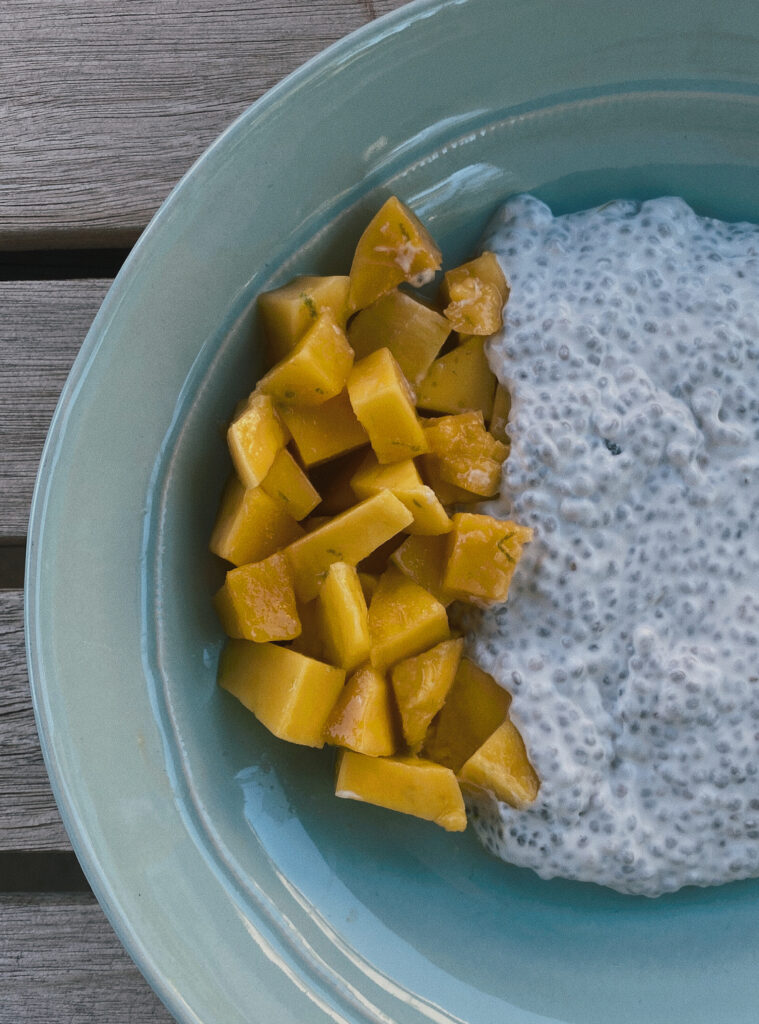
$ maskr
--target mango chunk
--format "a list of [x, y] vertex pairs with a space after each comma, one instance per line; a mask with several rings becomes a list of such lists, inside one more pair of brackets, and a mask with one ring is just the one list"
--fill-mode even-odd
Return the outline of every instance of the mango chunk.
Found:
[[367, 619], [368, 609], [356, 568], [344, 562], [336, 562], [330, 565], [318, 597], [324, 649], [327, 661], [350, 672], [369, 658], [370, 642]]
[[454, 774], [443, 766], [415, 757], [372, 758], [350, 751], [341, 751], [337, 760], [336, 796], [365, 802], [431, 821], [449, 831], [463, 831], [466, 827], [466, 815], [462, 795]]
[[507, 454], [507, 448], [485, 429], [482, 412], [473, 411], [427, 421], [424, 431], [435, 465], [444, 481], [470, 492], [486, 497], [496, 496], [500, 488], [502, 464]]
[[441, 288], [441, 297], [446, 306], [443, 313], [456, 330], [464, 334], [485, 336], [497, 332], [503, 325], [502, 311], [509, 294], [509, 289], [495, 254], [486, 251], [479, 257], [447, 272]]
[[427, 454], [420, 457], [419, 462], [423, 478], [434, 491], [441, 503], [445, 506], [482, 502], [482, 496], [466, 490], [449, 482], [442, 477], [438, 459], [433, 455]]
[[324, 744], [323, 730], [330, 712], [344, 685], [345, 675], [343, 670], [322, 663], [288, 648], [272, 644], [251, 643], [245, 640], [230, 640], [221, 655], [218, 681], [221, 686], [235, 696], [275, 736], [294, 743], [319, 748]]
[[280, 501], [292, 517], [296, 520], [302, 520], [321, 502], [321, 496], [287, 449], [283, 448], [278, 452], [270, 469], [260, 487], [271, 497]]
[[393, 690], [401, 718], [404, 740], [410, 751], [416, 754], [421, 748], [430, 722], [440, 710], [453, 683], [460, 662], [464, 641], [460, 638], [445, 641], [414, 657], [401, 661], [393, 667], [391, 675]]
[[340, 327], [345, 329], [348, 313], [349, 276], [299, 276], [282, 287], [258, 295], [258, 309], [264, 325], [270, 366], [284, 358], [323, 312], [329, 310]]
[[489, 792], [498, 799], [518, 808], [524, 808], [534, 801], [539, 789], [539, 780], [528, 757], [522, 737], [515, 725], [508, 718], [463, 765], [458, 774], [460, 780], [465, 787]]
[[294, 639], [301, 631], [301, 624], [297, 612], [289, 567], [284, 557], [277, 552], [261, 562], [247, 564], [227, 572], [225, 582], [215, 598], [217, 610], [228, 635], [260, 643]]
[[449, 637], [449, 629], [445, 607], [430, 594], [411, 580], [394, 566], [390, 566], [381, 577], [369, 607], [368, 621], [371, 640], [371, 661], [375, 668], [383, 670], [403, 659], [414, 655]]
[[414, 582], [430, 593], [445, 607], [455, 599], [455, 595], [443, 586], [443, 577], [447, 554], [447, 539], [445, 535], [431, 536], [409, 536], [390, 556], [391, 562]]
[[414, 406], [414, 396], [397, 362], [387, 348], [382, 348], [356, 363], [348, 379], [347, 389], [355, 415], [366, 431], [379, 463], [389, 463], [411, 458], [428, 450], [424, 432]]
[[328, 718], [325, 728], [325, 738], [327, 742], [373, 757], [393, 755], [397, 748], [393, 718], [392, 700], [386, 677], [369, 665], [364, 665], [349, 678]]
[[260, 487], [246, 489], [235, 477], [230, 477], [223, 494], [219, 511], [210, 541], [210, 550], [220, 557], [236, 565], [260, 561], [303, 535], [303, 530], [282, 504], [272, 498]]
[[394, 290], [361, 311], [352, 320], [348, 329], [348, 340], [358, 360], [383, 347], [387, 347], [397, 361], [405, 377], [414, 386], [424, 378], [451, 331], [451, 325], [443, 316], [417, 299], [399, 290]]
[[417, 387], [417, 404], [419, 408], [439, 413], [455, 413], [480, 410], [487, 421], [491, 418], [497, 380], [489, 366], [485, 351], [485, 340], [480, 337], [471, 337], [450, 352], [436, 360], [431, 366], [427, 375]]
[[495, 438], [503, 443], [508, 447], [511, 444], [507, 429], [511, 405], [511, 397], [509, 391], [499, 383], [496, 388], [489, 430]]
[[388, 488], [408, 509], [414, 518], [408, 529], [411, 534], [434, 535], [446, 533], [451, 529], [451, 522], [445, 510], [432, 489], [424, 484], [413, 461], [407, 460], [383, 465], [378, 462], [374, 453], [369, 451], [351, 480], [351, 486], [357, 498], [362, 499]]
[[270, 395], [278, 402], [304, 406], [317, 406], [338, 395], [344, 388], [354, 361], [354, 354], [345, 334], [329, 310], [320, 313], [317, 319], [287, 356], [273, 367], [258, 383], [258, 391]]
[[227, 433], [228, 446], [236, 472], [243, 485], [249, 488], [258, 486], [269, 471], [278, 452], [287, 443], [287, 435], [270, 396], [254, 391], [229, 427]]
[[329, 460], [368, 443], [368, 435], [356, 417], [351, 405], [347, 390], [343, 390], [339, 395], [316, 407], [308, 407], [281, 405], [278, 410], [282, 420], [291, 434], [299, 455], [305, 466], [310, 467]]
[[440, 712], [432, 722], [424, 742], [424, 756], [457, 772], [472, 755], [505, 720], [512, 698], [491, 676], [466, 657], [460, 661], [454, 682]]
[[504, 521], [485, 515], [470, 513], [456, 513], [453, 517], [453, 529], [448, 536], [447, 556], [443, 580], [445, 588], [455, 593], [458, 599], [478, 603], [502, 602], [507, 599], [510, 583], [525, 544], [532, 539], [532, 530], [509, 520]]
[[306, 602], [317, 596], [331, 564], [340, 561], [355, 565], [409, 524], [413, 518], [405, 506], [387, 490], [356, 505], [285, 548], [284, 553], [292, 569], [295, 592], [300, 601]]
[[349, 307], [351, 312], [363, 309], [402, 283], [407, 282], [418, 287], [432, 280], [442, 261], [441, 252], [418, 218], [393, 195], [386, 201], [367, 226], [357, 244], [350, 271]]

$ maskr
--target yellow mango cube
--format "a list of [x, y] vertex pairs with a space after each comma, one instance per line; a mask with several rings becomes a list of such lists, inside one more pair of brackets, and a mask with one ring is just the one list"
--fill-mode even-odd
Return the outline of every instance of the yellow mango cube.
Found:
[[482, 496], [466, 490], [449, 482], [442, 477], [438, 459], [433, 455], [427, 454], [420, 457], [419, 462], [423, 478], [433, 490], [441, 503], [445, 506], [482, 502]]
[[238, 566], [250, 562], [258, 562], [302, 536], [304, 531], [279, 501], [272, 498], [260, 487], [246, 489], [235, 477], [230, 477], [223, 494], [217, 518], [210, 540], [210, 550], [220, 557]]
[[367, 616], [368, 612], [367, 605], [356, 568], [344, 562], [335, 562], [329, 567], [318, 597], [322, 637], [326, 660], [348, 671], [352, 670], [369, 658], [370, 644]]
[[358, 360], [383, 347], [388, 348], [398, 363], [405, 377], [414, 386], [424, 378], [451, 331], [451, 325], [443, 316], [419, 300], [399, 290], [394, 290], [379, 299], [352, 319], [348, 329], [348, 340]]
[[529, 760], [523, 739], [513, 722], [507, 719], [496, 730], [471, 756], [460, 769], [458, 776], [461, 784], [476, 791], [485, 791], [516, 808], [523, 808], [535, 801], [539, 788], [539, 780]]
[[282, 420], [291, 434], [299, 455], [305, 466], [309, 467], [325, 462], [368, 443], [368, 435], [356, 417], [351, 405], [347, 390], [343, 390], [339, 395], [316, 407], [281, 405], [278, 410]]
[[479, 337], [471, 337], [432, 364], [427, 375], [417, 387], [417, 407], [435, 412], [452, 414], [473, 410], [480, 410], [487, 421], [491, 418], [497, 381], [489, 366], [485, 351], [485, 340]]
[[507, 599], [511, 579], [522, 554], [524, 544], [532, 539], [532, 530], [509, 520], [499, 520], [487, 515], [468, 513], [456, 513], [453, 517], [453, 528], [447, 539], [447, 556], [443, 578], [444, 587], [454, 593], [458, 599], [480, 604], [502, 602]]
[[392, 700], [388, 684], [384, 675], [368, 665], [364, 665], [348, 679], [331, 712], [325, 727], [326, 742], [372, 757], [393, 755], [397, 748], [394, 725]]
[[391, 675], [393, 691], [401, 718], [404, 740], [410, 751], [416, 753], [421, 749], [429, 724], [442, 707], [456, 675], [463, 650], [464, 640], [459, 638], [445, 641], [414, 657], [401, 661], [393, 667]]
[[390, 560], [394, 565], [414, 582], [430, 593], [445, 607], [455, 599], [455, 595], [445, 589], [442, 582], [447, 558], [447, 539], [445, 535], [429, 536], [409, 536], [390, 556]]
[[345, 674], [343, 670], [322, 663], [288, 648], [274, 644], [258, 644], [243, 640], [230, 640], [221, 655], [218, 680], [220, 686], [235, 696], [275, 736], [294, 743], [319, 748], [324, 744], [324, 726], [344, 684]]
[[270, 366], [285, 357], [324, 311], [329, 310], [341, 328], [345, 328], [348, 315], [348, 296], [350, 280], [348, 276], [299, 276], [280, 288], [260, 294], [258, 298], [258, 310], [264, 325]]
[[424, 742], [424, 756], [457, 772], [472, 755], [505, 720], [511, 701], [510, 695], [491, 676], [466, 657], [460, 661], [453, 684], [449, 691], [443, 707], [431, 724]]
[[502, 312], [509, 293], [507, 282], [494, 253], [486, 252], [479, 257], [447, 272], [441, 288], [441, 297], [445, 305], [444, 314], [455, 330], [467, 335], [487, 336], [499, 330], [503, 323]]
[[215, 603], [223, 625], [230, 636], [242, 638], [259, 643], [294, 639], [301, 631], [301, 624], [297, 612], [289, 567], [283, 555], [277, 552], [261, 562], [246, 564], [227, 572], [224, 585], [215, 597]]
[[486, 430], [482, 413], [473, 411], [427, 421], [424, 431], [434, 463], [444, 481], [467, 491], [486, 497], [491, 497], [497, 494], [500, 488], [502, 464], [507, 454], [507, 448]]
[[300, 601], [307, 602], [317, 596], [331, 564], [340, 561], [355, 565], [409, 524], [412, 518], [406, 507], [387, 490], [360, 503], [304, 536], [283, 550], [292, 570], [296, 595]]
[[320, 503], [321, 497], [307, 476], [287, 449], [283, 448], [278, 452], [268, 473], [261, 483], [261, 487], [270, 497], [281, 502], [290, 515], [296, 520], [302, 520]]
[[379, 463], [389, 463], [411, 458], [428, 450], [424, 431], [415, 410], [413, 393], [398, 364], [387, 348], [382, 348], [355, 363], [348, 380], [347, 389], [355, 415], [366, 431]]
[[393, 195], [383, 205], [367, 226], [357, 244], [350, 271], [349, 307], [351, 312], [365, 308], [405, 281], [419, 287], [432, 280], [442, 261], [440, 251], [427, 231], [415, 215]]
[[391, 757], [373, 758], [347, 750], [338, 754], [335, 794], [339, 797], [361, 801], [431, 821], [449, 831], [463, 831], [466, 827], [466, 814], [462, 795], [454, 773], [442, 766], [416, 757]]
[[258, 486], [269, 471], [277, 454], [287, 442], [287, 435], [270, 396], [254, 391], [229, 427], [227, 433], [228, 447], [237, 475], [244, 486], [250, 488]]
[[511, 444], [507, 429], [511, 405], [511, 397], [508, 389], [499, 383], [495, 391], [492, 414], [489, 428], [494, 437], [508, 447]]
[[317, 406], [338, 395], [344, 388], [354, 361], [354, 353], [343, 330], [337, 324], [331, 312], [325, 310], [318, 318], [288, 355], [274, 366], [258, 383], [258, 391], [271, 395], [276, 402], [301, 406]]
[[383, 465], [378, 462], [375, 453], [369, 451], [351, 480], [351, 486], [357, 498], [362, 499], [388, 488], [408, 509], [414, 518], [407, 531], [412, 534], [433, 535], [447, 533], [451, 527], [451, 521], [433, 490], [424, 484], [413, 461], [407, 460]]
[[383, 574], [369, 606], [368, 622], [371, 641], [371, 661], [375, 668], [383, 670], [403, 659], [414, 655], [450, 637], [445, 607], [430, 594], [394, 566], [390, 566]]

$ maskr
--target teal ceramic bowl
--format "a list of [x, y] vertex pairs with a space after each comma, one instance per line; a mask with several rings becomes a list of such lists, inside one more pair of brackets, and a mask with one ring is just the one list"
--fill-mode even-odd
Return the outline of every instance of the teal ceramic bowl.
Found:
[[214, 683], [221, 633], [209, 603], [222, 571], [206, 549], [223, 480], [229, 470], [222, 430], [236, 401], [251, 388], [261, 367], [254, 297], [299, 271], [344, 272], [360, 228], [386, 195], [397, 192], [426, 220], [450, 262], [471, 253], [486, 219], [509, 193], [531, 189], [562, 212], [621, 196], [683, 195], [702, 213], [759, 220], [759, 7], [751, 0], [726, 0], [720, 7], [687, 0], [422, 0], [340, 42], [262, 98], [215, 143], [170, 196], [129, 259], [92, 326], [60, 401], [42, 461], [30, 528], [27, 605], [29, 664], [42, 744], [63, 817], [91, 884], [122, 941], [165, 1003], [181, 1022], [469, 1024], [756, 1024], [759, 1002], [759, 880], [644, 901], [586, 885], [544, 881], [490, 858], [470, 834], [448, 835], [420, 821], [332, 797], [331, 754], [280, 745]]

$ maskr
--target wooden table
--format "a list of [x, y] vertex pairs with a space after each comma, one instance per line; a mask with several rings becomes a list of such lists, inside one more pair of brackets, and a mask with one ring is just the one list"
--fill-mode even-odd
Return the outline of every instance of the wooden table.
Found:
[[335, 40], [376, 17], [403, 5], [403, 0], [220, 0], [1, 0], [0, 27], [0, 1024], [75, 1022], [141, 1023], [171, 1020], [117, 940], [87, 885], [57, 813], [37, 740], [27, 681], [23, 631], [23, 563], [29, 506], [41, 448], [60, 389], [94, 314], [127, 252], [173, 184], [224, 127], [276, 81]]

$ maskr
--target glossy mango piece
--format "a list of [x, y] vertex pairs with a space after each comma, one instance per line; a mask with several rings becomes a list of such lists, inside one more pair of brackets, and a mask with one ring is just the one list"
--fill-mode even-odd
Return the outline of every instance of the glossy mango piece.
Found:
[[431, 536], [415, 535], [405, 539], [390, 556], [390, 561], [414, 582], [430, 593], [445, 607], [455, 599], [455, 595], [444, 587], [442, 582], [447, 556], [447, 539], [445, 535]]
[[427, 454], [420, 457], [418, 461], [423, 478], [433, 490], [444, 507], [459, 504], [470, 504], [482, 501], [482, 496], [466, 490], [451, 483], [443, 478], [438, 459], [433, 454]]
[[318, 596], [322, 637], [326, 660], [350, 672], [369, 658], [370, 640], [368, 626], [368, 608], [356, 568], [344, 562], [336, 562], [329, 566], [325, 579]]
[[371, 661], [375, 668], [383, 670], [403, 659], [414, 655], [448, 638], [450, 634], [445, 607], [430, 594], [394, 566], [390, 566], [381, 577], [369, 607], [368, 621], [371, 640]]
[[466, 827], [466, 814], [462, 795], [454, 773], [442, 766], [416, 757], [372, 757], [346, 750], [338, 754], [335, 794], [339, 797], [361, 801], [431, 821], [449, 831], [463, 831]]
[[412, 459], [383, 465], [378, 462], [375, 454], [370, 450], [351, 479], [351, 486], [357, 498], [364, 499], [387, 488], [404, 504], [414, 517], [407, 530], [410, 534], [433, 535], [447, 533], [451, 528], [451, 521], [433, 490], [424, 483]]
[[367, 226], [357, 244], [350, 271], [349, 307], [351, 312], [363, 309], [405, 281], [418, 287], [432, 280], [442, 261], [440, 250], [418, 218], [396, 197], [392, 196], [386, 201]]
[[507, 448], [486, 430], [482, 414], [479, 410], [426, 421], [424, 431], [434, 464], [443, 480], [466, 491], [486, 497], [493, 497], [499, 492], [501, 479], [501, 468], [507, 454]]
[[468, 658], [462, 657], [454, 680], [441, 711], [432, 722], [424, 742], [424, 756], [442, 764], [457, 772], [486, 740], [505, 721], [512, 698], [493, 678]]
[[453, 528], [447, 539], [447, 554], [443, 579], [444, 588], [456, 594], [458, 599], [486, 605], [506, 601], [513, 574], [522, 555], [524, 545], [532, 539], [532, 530], [509, 520], [501, 520], [485, 515], [470, 513], [457, 513], [452, 517]]
[[324, 310], [288, 355], [274, 366], [258, 383], [258, 391], [271, 395], [275, 402], [300, 406], [317, 406], [338, 395], [344, 388], [354, 361], [354, 354], [344, 331], [337, 323], [329, 310]]
[[503, 443], [508, 447], [510, 442], [507, 429], [511, 405], [511, 397], [508, 389], [499, 383], [495, 390], [493, 407], [489, 427], [490, 431], [496, 439]]
[[441, 299], [445, 305], [444, 314], [456, 331], [466, 335], [488, 336], [499, 330], [503, 324], [502, 310], [509, 293], [507, 282], [494, 253], [486, 252], [479, 257], [447, 272], [441, 288]]
[[317, 596], [331, 564], [340, 561], [355, 565], [409, 524], [412, 518], [406, 507], [387, 490], [360, 503], [304, 536], [283, 550], [292, 570], [296, 595], [300, 601], [307, 602]]
[[250, 562], [257, 562], [267, 557], [303, 535], [304, 531], [280, 502], [272, 498], [260, 487], [247, 489], [234, 477], [230, 477], [224, 491], [210, 542], [210, 550], [220, 557], [238, 566]]
[[419, 300], [399, 290], [393, 290], [356, 315], [351, 321], [348, 330], [348, 340], [358, 360], [383, 347], [388, 348], [398, 363], [405, 377], [414, 386], [424, 378], [451, 331], [451, 325], [442, 315]]
[[275, 736], [294, 743], [318, 748], [324, 745], [324, 726], [344, 684], [345, 674], [343, 670], [314, 660], [290, 648], [269, 643], [260, 644], [242, 640], [230, 640], [221, 655], [218, 684], [235, 696]]
[[539, 788], [539, 779], [529, 759], [522, 736], [514, 724], [508, 718], [472, 755], [461, 768], [458, 774], [459, 780], [466, 788], [487, 792], [516, 808], [523, 808], [535, 801]]
[[391, 677], [396, 703], [400, 714], [404, 739], [407, 747], [414, 754], [421, 749], [429, 724], [442, 707], [456, 675], [463, 650], [464, 640], [459, 638], [444, 641], [414, 657], [401, 661], [393, 667]]
[[277, 454], [268, 473], [261, 483], [261, 488], [272, 498], [279, 501], [293, 518], [299, 521], [306, 517], [321, 501], [320, 495], [307, 476], [287, 449], [283, 448]]
[[489, 366], [485, 351], [485, 339], [478, 337], [471, 337], [432, 364], [427, 375], [417, 387], [417, 407], [439, 413], [456, 413], [480, 410], [487, 421], [491, 418], [497, 381]]
[[388, 683], [384, 675], [368, 665], [364, 665], [349, 678], [328, 718], [325, 728], [325, 741], [372, 757], [393, 755], [397, 748], [393, 718], [394, 712]]
[[291, 435], [304, 466], [309, 467], [328, 461], [368, 443], [368, 435], [355, 416], [346, 389], [338, 395], [317, 407], [280, 405], [278, 409], [279, 414]]
[[411, 458], [428, 450], [425, 434], [416, 412], [413, 393], [397, 362], [387, 348], [382, 348], [356, 363], [348, 379], [347, 389], [355, 415], [368, 434], [371, 445], [380, 463], [389, 463]]
[[338, 324], [343, 330], [347, 324], [348, 308], [349, 276], [299, 276], [280, 288], [259, 294], [258, 309], [264, 326], [269, 364], [272, 365], [285, 357], [324, 311], [329, 310]]
[[227, 433], [228, 446], [235, 470], [242, 484], [248, 488], [257, 487], [269, 472], [277, 453], [285, 446], [288, 436], [269, 395], [253, 392], [229, 427]]
[[247, 564], [227, 572], [224, 585], [215, 597], [216, 608], [226, 632], [233, 637], [242, 638], [259, 643], [290, 640], [299, 635], [301, 629], [289, 567], [283, 555], [277, 553], [260, 562]]

